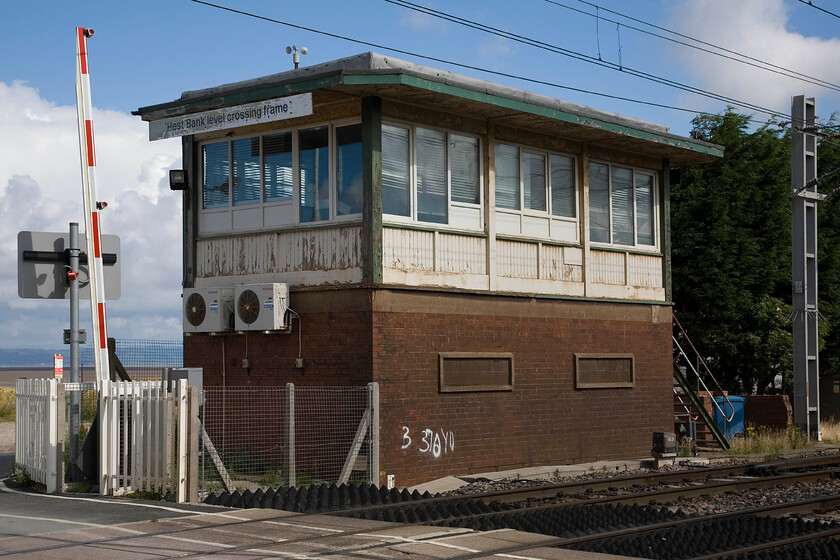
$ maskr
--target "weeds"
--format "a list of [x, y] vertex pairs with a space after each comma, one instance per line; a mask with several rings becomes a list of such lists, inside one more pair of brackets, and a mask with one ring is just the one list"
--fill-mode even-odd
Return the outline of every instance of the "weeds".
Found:
[[17, 462], [13, 462], [10, 474], [10, 478], [18, 485], [24, 487], [32, 487], [35, 483], [29, 473], [27, 468], [23, 465]]
[[259, 484], [262, 486], [272, 487], [279, 486], [283, 485], [286, 481], [284, 475], [283, 470], [278, 468], [267, 472], [263, 476], [259, 481]]
[[175, 502], [175, 495], [171, 492], [164, 493], [161, 489], [150, 489], [143, 488], [132, 492], [123, 494], [122, 497], [127, 498], [157, 501]]
[[680, 440], [678, 452], [679, 457], [692, 457], [697, 455], [697, 446], [690, 436], [685, 436]]
[[15, 393], [13, 388], [0, 388], [0, 422], [11, 422], [15, 421]]
[[806, 447], [810, 445], [807, 435], [803, 434], [798, 428], [789, 424], [785, 430], [773, 430], [765, 428], [747, 427], [742, 437], [731, 439], [729, 453], [736, 455], [751, 454], [763, 454], [770, 460], [778, 458], [782, 451]]
[[[15, 388], [0, 388], [0, 422], [11, 422], [15, 421], [16, 417]], [[95, 418], [97, 409], [97, 392], [94, 390], [82, 392], [81, 403], [81, 416], [83, 422], [90, 422]]]

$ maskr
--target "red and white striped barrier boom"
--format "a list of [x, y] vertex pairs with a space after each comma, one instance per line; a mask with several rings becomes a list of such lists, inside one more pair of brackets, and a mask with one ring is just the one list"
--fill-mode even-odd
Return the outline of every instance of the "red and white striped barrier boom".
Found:
[[88, 265], [93, 337], [95, 345], [95, 367], [98, 381], [110, 380], [106, 324], [105, 296], [100, 221], [96, 190], [95, 156], [88, 57], [86, 40], [95, 33], [93, 29], [78, 27], [76, 31], [76, 89], [84, 205], [86, 238], [86, 249], [88, 257]]

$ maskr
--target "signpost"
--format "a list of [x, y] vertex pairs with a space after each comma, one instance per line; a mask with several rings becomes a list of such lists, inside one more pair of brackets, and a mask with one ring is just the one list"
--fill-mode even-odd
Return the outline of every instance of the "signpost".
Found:
[[[79, 233], [79, 223], [69, 223], [69, 234], [23, 231], [18, 233], [18, 293], [21, 298], [42, 299], [70, 299], [70, 329], [65, 331], [65, 343], [70, 345], [70, 384], [81, 383], [79, 353], [79, 344], [84, 342], [83, 337], [84, 331], [79, 330], [79, 299], [90, 299], [88, 255], [80, 250], [80, 241], [85, 242], [85, 236]], [[104, 269], [104, 276], [107, 281], [105, 294], [107, 299], [119, 299], [121, 290], [120, 244], [118, 236], [105, 234], [102, 238]], [[75, 464], [78, 458], [81, 405], [81, 393], [77, 390], [69, 390], [69, 443], [70, 463]], [[56, 379], [63, 380], [63, 356], [55, 355], [54, 371]]]

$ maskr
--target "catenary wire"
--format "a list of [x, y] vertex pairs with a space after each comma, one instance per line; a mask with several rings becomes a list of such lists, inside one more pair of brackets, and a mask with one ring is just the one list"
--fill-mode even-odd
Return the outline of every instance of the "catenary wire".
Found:
[[[546, 2], [575, 12], [622, 26], [641, 33], [726, 59], [780, 75], [836, 91], [840, 91], [840, 85], [792, 70], [697, 39], [615, 11], [610, 10], [584, 0], [575, 0], [582, 3], [593, 7], [598, 11], [603, 10], [619, 16], [672, 34], [712, 48], [707, 48], [696, 45], [621, 22], [603, 17], [598, 13], [594, 14], [562, 3], [555, 0], [545, 0]], [[716, 49], [723, 52], [717, 52], [711, 49]]]
[[[735, 56], [728, 56], [690, 44], [630, 26], [625, 23], [620, 24], [634, 30], [706, 52], [771, 71], [778, 70], [780, 74], [805, 81], [814, 80], [812, 83], [832, 89], [840, 88], [840, 85], [795, 71], [724, 47], [671, 30], [626, 14], [615, 11], [584, 0], [575, 0], [581, 3], [621, 17], [665, 32]], [[560, 3], [555, 0], [545, 0], [546, 2], [594, 17], [599, 16]], [[746, 60], [740, 60], [734, 57], [740, 57]], [[754, 65], [746, 61], [753, 61]]]
[[[564, 85], [549, 81], [526, 77], [457, 62], [371, 42], [308, 27], [217, 4], [204, 0], [189, 0], [195, 3], [222, 10], [301, 30], [359, 44], [458, 67], [535, 84], [601, 97], [643, 105], [704, 116], [721, 116], [716, 113], [642, 100]], [[787, 116], [774, 112], [769, 112], [759, 111], [772, 116]], [[752, 117], [747, 117], [752, 121]]]
[[772, 116], [776, 115], [790, 118], [788, 114], [748, 102], [678, 82], [659, 76], [631, 68], [604, 61], [588, 55], [546, 43], [469, 20], [440, 11], [420, 6], [404, 0], [384, 0], [384, 1], [441, 19], [479, 30], [531, 46], [610, 69], [615, 70], [650, 81], [741, 107]]
[[802, 3], [836, 18], [840, 18], [840, 15], [827, 10], [816, 5], [810, 0], [798, 0]]
[[189, 0], [195, 3], [277, 24], [283, 25], [297, 29], [375, 48], [381, 49], [414, 57], [499, 76], [586, 94], [666, 109], [701, 115], [714, 115], [711, 113], [687, 108], [642, 100], [569, 86], [552, 82], [484, 68], [418, 53], [372, 42], [353, 38], [276, 19], [210, 2], [205, 0]]

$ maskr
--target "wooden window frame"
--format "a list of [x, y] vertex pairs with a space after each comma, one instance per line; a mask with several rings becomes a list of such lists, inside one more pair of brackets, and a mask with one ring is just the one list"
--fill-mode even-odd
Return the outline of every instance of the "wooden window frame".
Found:
[[[439, 391], [443, 393], [452, 392], [480, 392], [503, 391], [512, 391], [514, 386], [515, 376], [515, 362], [513, 353], [473, 352], [447, 352], [445, 353], [439, 353]], [[508, 384], [481, 385], [448, 385], [446, 381], [445, 370], [445, 361], [448, 359], [492, 359], [507, 360], [509, 364]]]
[[[631, 388], [635, 387], [635, 359], [634, 354], [628, 353], [574, 353], [575, 365], [575, 389], [620, 388]], [[580, 361], [587, 359], [615, 359], [630, 360], [630, 381], [604, 382], [588, 382], [580, 380]]]

